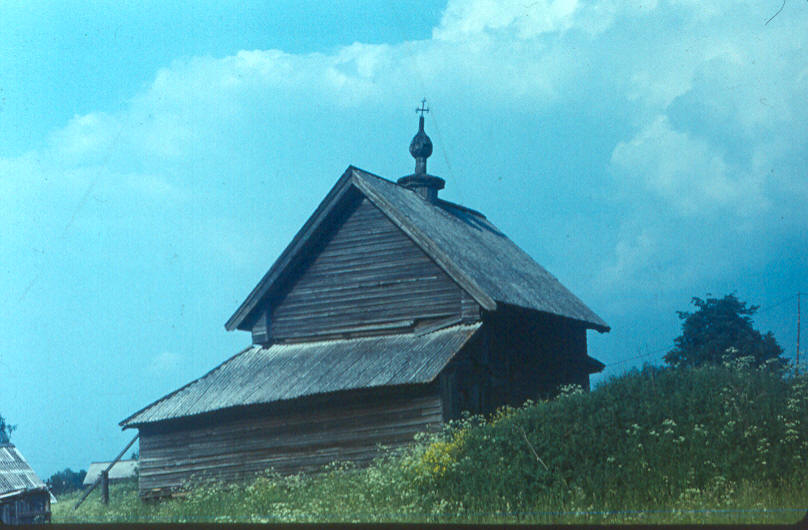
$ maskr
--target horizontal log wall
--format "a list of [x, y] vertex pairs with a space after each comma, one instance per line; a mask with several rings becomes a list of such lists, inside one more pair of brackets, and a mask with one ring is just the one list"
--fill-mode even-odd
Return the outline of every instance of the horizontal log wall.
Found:
[[433, 319], [475, 314], [476, 304], [462, 289], [376, 207], [365, 198], [359, 198], [345, 213], [333, 233], [324, 235], [324, 243], [301, 268], [300, 276], [289, 279], [291, 289], [270, 305], [268, 320], [258, 319], [253, 329], [255, 338], [277, 339], [306, 337], [361, 328], [370, 332], [374, 327], [420, 319]]
[[408, 443], [416, 433], [437, 428], [442, 420], [442, 406], [436, 385], [411, 387], [406, 391], [360, 392], [285, 408], [246, 417], [217, 418], [212, 416], [195, 424], [176, 425], [164, 424], [140, 429], [139, 483], [141, 496], [160, 494], [180, 487], [193, 476], [213, 478], [228, 481], [248, 479], [258, 472], [271, 468], [283, 474], [313, 471], [333, 461], [351, 460], [360, 464], [369, 462], [378, 452], [378, 444], [395, 447]]

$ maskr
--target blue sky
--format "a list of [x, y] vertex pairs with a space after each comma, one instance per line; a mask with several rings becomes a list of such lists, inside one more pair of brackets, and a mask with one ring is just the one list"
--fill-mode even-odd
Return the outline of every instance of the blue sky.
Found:
[[350, 163], [393, 180], [413, 170], [407, 146], [418, 125], [414, 109], [424, 96], [432, 109], [425, 126], [436, 147], [428, 168], [448, 181], [442, 197], [480, 210], [610, 324], [613, 332], [589, 335], [590, 354], [608, 364], [597, 382], [646, 361], [657, 363], [680, 330], [676, 310], [687, 310], [690, 297], [731, 293], [762, 307], [755, 323], [774, 334], [791, 357], [796, 347], [796, 292], [808, 290], [808, 132], [808, 65], [803, 52], [808, 24], [808, 3], [791, 2], [767, 24], [782, 2], [646, 1], [424, 1], [406, 3], [216, 2], [0, 3], [0, 294], [0, 414], [18, 427], [12, 437], [41, 476], [114, 457], [132, 435], [117, 428], [119, 420], [203, 373], [250, 343], [248, 333], [227, 333], [222, 326]]

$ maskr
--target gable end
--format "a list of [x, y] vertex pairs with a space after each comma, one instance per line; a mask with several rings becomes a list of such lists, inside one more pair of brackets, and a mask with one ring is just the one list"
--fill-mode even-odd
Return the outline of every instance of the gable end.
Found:
[[267, 300], [253, 329], [254, 340], [285, 340], [349, 334], [353, 335], [380, 332], [409, 331], [420, 325], [473, 314], [469, 307], [474, 301], [405, 234], [365, 197], [358, 192], [347, 195], [339, 218], [335, 219], [330, 232], [313, 243], [294, 275], [285, 280], [286, 288]]

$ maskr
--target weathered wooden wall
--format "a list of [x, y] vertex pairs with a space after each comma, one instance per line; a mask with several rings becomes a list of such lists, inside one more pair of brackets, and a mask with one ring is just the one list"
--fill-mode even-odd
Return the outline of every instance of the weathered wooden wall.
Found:
[[447, 318], [451, 316], [478, 315], [476, 302], [466, 293], [377, 208], [360, 195], [334, 221], [333, 232], [322, 234], [319, 246], [311, 250], [309, 259], [297, 267], [299, 275], [286, 281], [291, 287], [284, 293], [279, 293], [269, 300], [270, 307], [262, 312], [252, 327], [254, 341], [258, 343], [279, 339], [331, 336], [348, 333], [352, 334], [411, 327], [413, 321]]
[[478, 335], [441, 375], [445, 419], [457, 418], [462, 410], [486, 414], [492, 412], [502, 405], [520, 406], [526, 400], [548, 397], [554, 394], [562, 384], [577, 384], [589, 390], [589, 378], [584, 361], [587, 357], [586, 332], [584, 325], [563, 317], [502, 305], [497, 312], [485, 314], [483, 327]]
[[140, 428], [140, 456], [139, 479], [141, 497], [162, 495], [180, 486], [194, 475], [217, 478], [228, 481], [246, 479], [270, 467], [283, 474], [317, 470], [322, 466], [336, 460], [351, 460], [361, 464], [369, 462], [377, 453], [377, 443], [393, 448], [411, 441], [415, 433], [438, 428], [442, 420], [440, 395], [436, 384], [400, 388], [349, 392], [344, 395], [322, 396], [285, 403], [258, 411], [241, 410], [227, 415], [221, 413], [183, 422], [169, 422]]
[[5, 525], [25, 525], [45, 523], [50, 522], [51, 518], [50, 496], [48, 492], [43, 490], [31, 491], [0, 501], [0, 524]]

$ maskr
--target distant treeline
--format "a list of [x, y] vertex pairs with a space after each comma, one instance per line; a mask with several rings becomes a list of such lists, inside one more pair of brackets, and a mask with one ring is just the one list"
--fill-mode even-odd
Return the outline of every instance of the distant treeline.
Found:
[[83, 485], [83, 481], [86, 475], [86, 470], [74, 471], [69, 468], [65, 470], [55, 473], [48, 478], [46, 483], [51, 493], [58, 496], [76, 490], [81, 489]]

